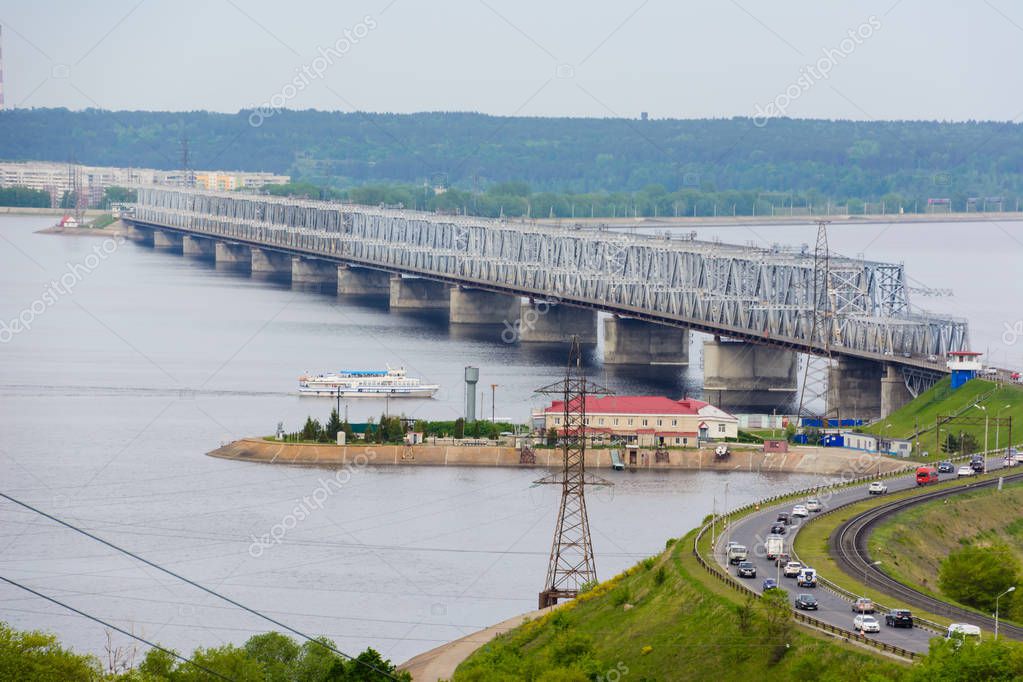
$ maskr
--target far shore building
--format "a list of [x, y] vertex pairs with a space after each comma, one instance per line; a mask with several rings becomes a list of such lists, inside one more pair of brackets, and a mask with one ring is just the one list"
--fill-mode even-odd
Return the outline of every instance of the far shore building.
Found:
[[269, 184], [286, 184], [290, 182], [290, 176], [264, 172], [205, 170], [189, 171], [71, 165], [64, 163], [37, 161], [0, 161], [0, 187], [22, 187], [45, 191], [51, 194], [51, 202], [55, 208], [65, 193], [80, 185], [90, 207], [98, 205], [106, 189], [111, 186], [132, 187], [151, 184], [177, 186], [192, 185], [200, 189], [219, 191], [254, 190]]
[[[736, 438], [738, 434], [738, 418], [708, 403], [690, 398], [675, 400], [661, 396], [588, 396], [585, 407], [587, 435], [592, 443], [607, 443], [616, 442], [644, 447], [698, 447], [700, 442]], [[546, 433], [553, 429], [559, 433], [564, 433], [564, 401], [553, 401], [549, 406], [533, 414], [534, 428]]]

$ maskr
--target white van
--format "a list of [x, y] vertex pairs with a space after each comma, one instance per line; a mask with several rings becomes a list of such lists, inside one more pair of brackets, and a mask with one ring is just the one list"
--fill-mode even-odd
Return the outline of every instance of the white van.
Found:
[[727, 557], [730, 564], [738, 564], [739, 562], [747, 560], [748, 556], [748, 550], [744, 545], [738, 544], [733, 544], [727, 548]]
[[960, 639], [964, 641], [969, 640], [979, 643], [981, 636], [981, 629], [977, 626], [971, 624], [961, 623], [953, 623], [949, 625], [946, 635], [946, 639]]

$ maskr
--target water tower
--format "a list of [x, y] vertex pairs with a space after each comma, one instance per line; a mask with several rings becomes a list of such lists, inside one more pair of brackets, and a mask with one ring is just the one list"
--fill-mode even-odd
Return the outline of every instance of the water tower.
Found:
[[465, 397], [466, 401], [465, 416], [466, 423], [474, 422], [476, 419], [475, 411], [476, 407], [476, 387], [479, 377], [479, 369], [468, 365], [465, 369]]

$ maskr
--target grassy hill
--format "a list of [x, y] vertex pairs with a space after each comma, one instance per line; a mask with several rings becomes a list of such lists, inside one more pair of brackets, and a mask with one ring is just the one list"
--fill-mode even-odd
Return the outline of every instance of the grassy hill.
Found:
[[[1023, 484], [1015, 484], [1001, 491], [979, 490], [915, 506], [893, 517], [875, 530], [870, 539], [872, 557], [882, 560], [883, 569], [894, 578], [947, 600], [938, 584], [939, 568], [942, 560], [952, 552], [966, 546], [996, 547], [1005, 548], [1018, 563], [1023, 564]], [[1002, 614], [1018, 622], [1023, 620], [1023, 597], [1013, 599], [1015, 593], [1001, 599]]]
[[[743, 606], [743, 597], [712, 578], [697, 564], [691, 553], [693, 534], [688, 535], [656, 557], [650, 558], [547, 616], [520, 627], [484, 646], [458, 668], [454, 681], [511, 680], [677, 680], [764, 679], [845, 680], [852, 678], [894, 679], [901, 676], [904, 666], [794, 628], [781, 636], [760, 601]], [[786, 604], [784, 619], [790, 622]]]
[[[950, 378], [946, 377], [930, 389], [894, 413], [863, 430], [884, 436], [903, 438], [915, 437], [921, 443], [917, 451], [930, 451], [932, 460], [937, 457], [935, 434], [935, 422], [938, 415], [960, 414], [980, 420], [979, 425], [967, 426], [954, 422], [941, 427], [957, 436], [961, 432], [970, 434], [975, 438], [979, 448], [984, 448], [985, 430], [983, 420], [986, 413], [991, 418], [1012, 416], [1014, 429], [1013, 440], [1016, 444], [1023, 442], [1023, 387], [1008, 385], [999, 386], [994, 382], [978, 379], [972, 380], [953, 392], [950, 387]], [[996, 426], [990, 423], [988, 438], [990, 448], [996, 447]], [[1007, 430], [1003, 428], [997, 432], [999, 443], [1003, 448], [1008, 442]], [[985, 410], [972, 407], [975, 403], [984, 406]]]

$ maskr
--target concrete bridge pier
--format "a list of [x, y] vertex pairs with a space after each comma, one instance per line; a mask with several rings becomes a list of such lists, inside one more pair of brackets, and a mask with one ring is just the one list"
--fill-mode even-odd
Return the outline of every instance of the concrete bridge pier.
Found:
[[165, 230], [154, 230], [152, 235], [154, 248], [165, 250], [178, 251], [179, 253], [182, 249], [182, 236], [178, 233]]
[[431, 311], [448, 310], [450, 298], [450, 285], [441, 282], [420, 278], [408, 278], [400, 276], [393, 276], [389, 282], [389, 305], [391, 309], [400, 310], [426, 310]]
[[449, 296], [449, 321], [453, 324], [494, 325], [509, 325], [513, 328], [518, 319], [520, 301], [519, 297], [471, 288], [452, 287]]
[[640, 365], [644, 364], [659, 365], [689, 365], [689, 345], [690, 333], [688, 329], [657, 324], [631, 318], [615, 317], [605, 318], [603, 323], [604, 337], [604, 364], [613, 364]]
[[335, 263], [324, 260], [296, 256], [291, 259], [291, 278], [292, 284], [315, 288], [319, 290], [327, 290], [335, 288], [337, 284], [338, 270]]
[[573, 336], [577, 336], [581, 344], [597, 344], [597, 312], [593, 310], [540, 300], [522, 300], [518, 317], [519, 323], [515, 331], [519, 341], [526, 343], [563, 343], [571, 340]]
[[221, 269], [240, 270], [247, 271], [251, 269], [252, 263], [252, 256], [250, 247], [242, 244], [218, 241], [215, 245], [215, 256], [216, 266]]
[[211, 259], [215, 259], [215, 242], [209, 239], [187, 235], [184, 235], [182, 241], [182, 253], [187, 256], [192, 256], [200, 258]]
[[337, 295], [366, 297], [389, 296], [390, 290], [390, 274], [384, 271], [343, 265], [338, 265], [337, 270]]
[[865, 420], [876, 419], [882, 415], [882, 376], [886, 373], [882, 363], [874, 361], [848, 357], [840, 357], [829, 369], [828, 379], [827, 408], [829, 416], [840, 418], [861, 418]]
[[[253, 278], [280, 280], [288, 280], [291, 276], [292, 268], [291, 263], [292, 257], [288, 254], [254, 247], [250, 247], [251, 257], [250, 267]], [[218, 264], [220, 259], [218, 249]]]
[[754, 343], [725, 341], [716, 338], [703, 343], [704, 389], [706, 400], [722, 408], [738, 406], [766, 409], [778, 408], [790, 404], [798, 388], [798, 355], [794, 352]]
[[133, 223], [127, 221], [123, 221], [124, 227], [124, 233], [125, 237], [137, 242], [150, 245], [154, 245], [154, 230], [149, 228], [141, 227]]
[[912, 400], [913, 397], [906, 385], [904, 378], [898, 367], [892, 364], [886, 364], [880, 385], [881, 397], [881, 415], [886, 416], [897, 410]]

